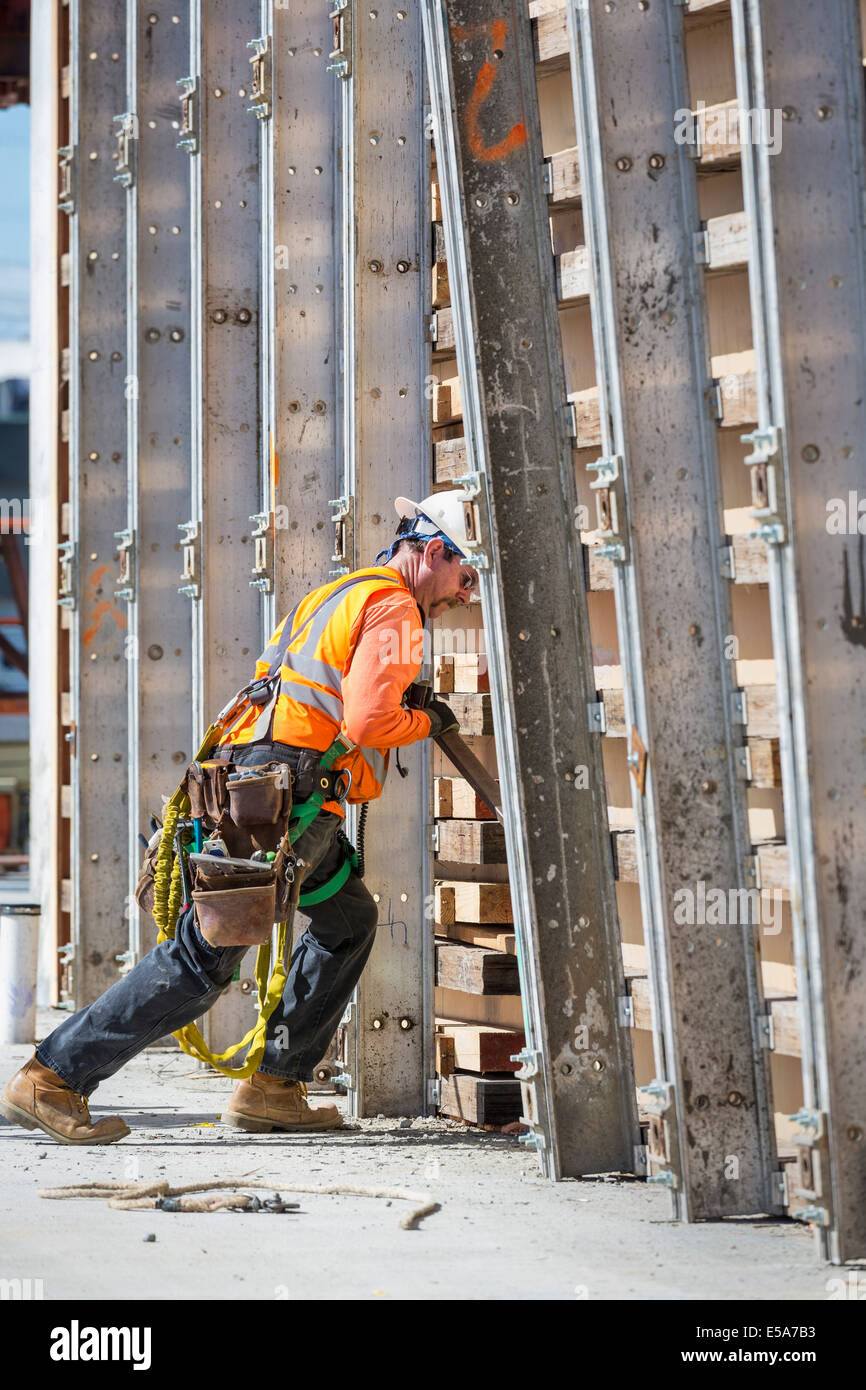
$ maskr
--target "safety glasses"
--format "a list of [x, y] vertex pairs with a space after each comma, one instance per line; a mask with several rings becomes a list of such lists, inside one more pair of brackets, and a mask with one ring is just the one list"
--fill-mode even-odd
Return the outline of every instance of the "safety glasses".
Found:
[[461, 589], [465, 591], [474, 592], [478, 591], [479, 578], [476, 570], [470, 566], [461, 566]]

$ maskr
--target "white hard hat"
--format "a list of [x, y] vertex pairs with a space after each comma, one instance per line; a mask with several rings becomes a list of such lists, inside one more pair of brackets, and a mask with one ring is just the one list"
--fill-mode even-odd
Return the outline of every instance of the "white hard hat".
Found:
[[[432, 494], [418, 503], [402, 496], [395, 499], [395, 508], [399, 517], [403, 519], [421, 518], [421, 524], [414, 528], [414, 534], [419, 535], [440, 533], [451, 542], [464, 559], [468, 558], [465, 514], [466, 494], [462, 489], [453, 489]], [[430, 526], [424, 525], [425, 519]]]

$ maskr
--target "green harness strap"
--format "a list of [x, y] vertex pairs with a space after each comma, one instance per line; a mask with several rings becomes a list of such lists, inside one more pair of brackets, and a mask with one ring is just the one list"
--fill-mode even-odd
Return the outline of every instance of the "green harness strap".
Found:
[[[300, 907], [313, 906], [331, 898], [343, 887], [353, 869], [359, 866], [358, 854], [346, 837], [342, 836], [341, 842], [346, 856], [337, 872], [317, 889], [301, 894], [298, 901]], [[298, 807], [293, 809], [290, 818], [290, 840], [293, 845], [309, 827], [321, 811], [325, 801], [325, 793], [315, 792]], [[350, 751], [355, 745], [347, 742], [339, 735], [321, 757], [320, 765], [329, 771], [338, 756]]]

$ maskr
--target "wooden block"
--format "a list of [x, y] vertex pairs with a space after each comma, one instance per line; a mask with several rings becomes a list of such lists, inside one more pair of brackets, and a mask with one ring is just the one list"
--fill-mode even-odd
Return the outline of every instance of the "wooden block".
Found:
[[622, 689], [609, 688], [599, 690], [604, 707], [605, 721], [605, 734], [610, 737], [626, 737], [626, 728], [624, 694]]
[[567, 26], [564, 9], [557, 12], [542, 16], [532, 21], [533, 44], [536, 64], [544, 65], [546, 73], [556, 71], [568, 66], [568, 49]]
[[453, 1036], [444, 1032], [436, 1032], [435, 1037], [435, 1047], [436, 1051], [435, 1066], [437, 1074], [444, 1077], [450, 1076], [454, 1072], [456, 1064], [455, 1057], [455, 1045]]
[[739, 427], [757, 422], [757, 402], [756, 379], [753, 371], [742, 375], [728, 374], [718, 377], [722, 401], [722, 416], [720, 426], [727, 428]]
[[511, 1056], [520, 1052], [525, 1045], [525, 1034], [522, 1029], [499, 1029], [455, 1022], [437, 1020], [437, 1038], [441, 1036], [448, 1039], [453, 1045], [455, 1066], [459, 1070], [479, 1073], [492, 1072], [513, 1072], [518, 1070], [521, 1064], [512, 1062]]
[[490, 692], [489, 672], [486, 653], [453, 653], [454, 669], [454, 692], [461, 694], [478, 694]]
[[449, 988], [436, 987], [434, 993], [434, 1006], [435, 1016], [481, 1025], [492, 1025], [499, 1027], [522, 1028], [524, 1023], [521, 997], [517, 995], [475, 995]]
[[588, 571], [587, 576], [587, 587], [593, 591], [613, 590], [613, 562], [608, 556], [598, 556], [596, 547], [587, 545], [586, 550]]
[[741, 268], [747, 266], [749, 249], [748, 223], [744, 212], [737, 212], [729, 215], [708, 219], [706, 225], [708, 257], [708, 269], [713, 270], [728, 269], [734, 267]]
[[522, 1113], [522, 1099], [520, 1083], [514, 1080], [485, 1078], [456, 1072], [451, 1076], [441, 1079], [439, 1112], [474, 1123], [502, 1125], [519, 1120]]
[[507, 863], [506, 856], [504, 828], [496, 821], [454, 820], [439, 820], [438, 827], [439, 854], [443, 860], [477, 865], [495, 863]]
[[494, 734], [491, 698], [490, 694], [471, 694], [457, 692], [443, 696], [444, 702], [448, 704], [460, 722], [460, 732], [463, 737], [471, 736], [490, 735]]
[[433, 676], [434, 684], [434, 693], [451, 693], [454, 689], [454, 672], [453, 657], [449, 655], [440, 655], [435, 659]]
[[433, 223], [433, 256], [432, 258], [434, 263], [443, 264], [447, 261], [445, 237], [443, 224], [440, 220]]
[[472, 994], [510, 994], [519, 993], [519, 977], [516, 957], [500, 951], [491, 951], [474, 945], [438, 940], [436, 944], [436, 984], [444, 988], [449, 988]]
[[455, 355], [456, 345], [453, 316], [453, 311], [449, 306], [438, 310], [435, 315], [436, 329], [436, 336], [433, 351], [434, 359]]
[[799, 1004], [795, 998], [767, 1000], [768, 1011], [773, 1019], [773, 1051], [782, 1055], [797, 1057], [801, 1056], [801, 1038]]
[[462, 395], [458, 377], [452, 377], [440, 382], [435, 386], [432, 404], [432, 417], [434, 425], [439, 426], [452, 423], [457, 420], [462, 420]]
[[735, 97], [727, 101], [706, 106], [703, 110], [696, 112], [698, 138], [700, 146], [700, 162], [703, 166], [734, 162], [739, 159], [740, 151], [739, 133], [732, 117], [738, 110], [738, 102]]
[[464, 432], [462, 421], [442, 425], [433, 428], [432, 433], [434, 444], [434, 451], [436, 445], [444, 441], [453, 441], [459, 439], [463, 440]]
[[494, 951], [500, 951], [516, 957], [516, 936], [506, 928], [495, 926], [482, 926], [471, 923], [454, 922], [444, 926], [437, 922], [436, 927], [437, 933], [452, 940]]
[[442, 882], [435, 886], [435, 910], [437, 923], [446, 924], [457, 921], [467, 923], [490, 924], [513, 924], [513, 916], [509, 884], [490, 883]]
[[438, 818], [481, 819], [495, 819], [494, 813], [489, 809], [466, 780], [461, 778], [441, 777], [434, 779], [434, 816]]
[[637, 854], [636, 849], [636, 837], [633, 831], [613, 832], [611, 836], [614, 855], [615, 877], [618, 882], [638, 882]]
[[571, 251], [563, 253], [556, 258], [557, 288], [558, 299], [561, 306], [589, 296], [589, 275], [588, 252], [586, 247], [579, 247]]
[[633, 1001], [634, 1029], [647, 1030], [652, 1030], [652, 1021], [648, 979], [645, 975], [631, 977], [628, 982], [628, 988]]
[[749, 737], [747, 741], [750, 756], [751, 776], [751, 785], [760, 788], [782, 787], [779, 739]]
[[467, 460], [466, 445], [462, 430], [458, 436], [450, 439], [437, 439], [434, 445], [434, 479], [437, 484], [451, 484], [456, 479], [467, 473]]
[[776, 685], [750, 685], [745, 687], [746, 703], [747, 732], [750, 737], [779, 738], [779, 722]]
[[577, 435], [574, 447], [580, 448], [600, 446], [602, 442], [597, 387], [593, 387], [569, 394], [568, 399], [574, 406]]
[[731, 539], [734, 563], [734, 582], [738, 584], [767, 583], [769, 578], [768, 556], [766, 543], [759, 538], [753, 538], [747, 535], [734, 535]]
[[439, 184], [436, 179], [431, 182], [431, 221], [439, 224], [442, 220], [442, 212], [439, 188]]
[[765, 843], [755, 847], [759, 865], [760, 886], [762, 891], [778, 890], [783, 901], [790, 900], [790, 865], [789, 848], [786, 843]]
[[440, 309], [451, 304], [448, 268], [446, 262], [434, 262], [432, 269], [432, 305], [434, 309]]
[[577, 146], [553, 153], [549, 160], [551, 175], [551, 192], [548, 199], [551, 205], [564, 206], [575, 203], [580, 199], [581, 191], [578, 162], [578, 153]]
[[491, 863], [483, 864], [450, 860], [442, 856], [437, 856], [435, 863], [437, 876], [453, 882], [507, 884], [509, 880], [509, 872], [507, 863]]

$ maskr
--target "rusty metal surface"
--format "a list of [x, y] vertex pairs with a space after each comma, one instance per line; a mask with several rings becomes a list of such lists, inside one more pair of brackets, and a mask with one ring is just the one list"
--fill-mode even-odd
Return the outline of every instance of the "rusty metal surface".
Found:
[[[660, 1180], [672, 1181], [676, 1212], [687, 1220], [770, 1210], [770, 1174], [774, 1158], [767, 1058], [758, 1039], [757, 926], [732, 893], [745, 888], [744, 860], [749, 844], [743, 783], [737, 780], [734, 756], [743, 734], [732, 729], [733, 663], [726, 659], [725, 638], [732, 630], [730, 602], [719, 567], [723, 539], [715, 433], [707, 402], [710, 374], [704, 290], [692, 244], [699, 225], [694, 161], [676, 138], [675, 110], [688, 106], [683, 54], [683, 11], [675, 5], [615, 6], [587, 0], [574, 31], [575, 83], [582, 82], [580, 149], [584, 208], [592, 267], [591, 294], [604, 454], [622, 457], [627, 563], [614, 565], [627, 724], [634, 724], [647, 753], [645, 790], [633, 781], [643, 913], [650, 968], [659, 1092], [667, 1126], [677, 1126], [671, 1153], [651, 1165]], [[702, 896], [718, 892], [725, 909], [701, 912]]]
[[755, 95], [770, 111], [785, 112], [780, 149], [771, 156], [756, 151], [761, 180], [760, 210], [771, 255], [765, 262], [766, 292], [777, 293], [778, 319], [768, 325], [768, 411], [782, 430], [781, 466], [787, 537], [771, 570], [771, 586], [781, 590], [792, 661], [792, 759], [783, 769], [786, 818], [801, 814], [805, 871], [792, 890], [801, 899], [807, 977], [799, 980], [810, 1047], [803, 1052], [805, 1104], [824, 1113], [810, 1136], [827, 1131], [831, 1182], [820, 1184], [812, 1203], [825, 1212], [824, 1249], [836, 1263], [866, 1256], [866, 1037], [862, 1026], [866, 974], [866, 821], [863, 796], [866, 779], [866, 589], [864, 559], [866, 472], [863, 455], [866, 367], [866, 241], [864, 234], [864, 107], [860, 13], [854, 0], [818, 8], [803, 0], [765, 0], [759, 11], [746, 5], [751, 60], [758, 75]]
[[469, 461], [486, 476], [493, 566], [481, 573], [494, 717], [527, 1038], [523, 1107], [539, 1139], [542, 1168], [551, 1178], [614, 1169], [632, 1171], [638, 1139], [630, 1040], [618, 1019], [617, 1001], [624, 989], [599, 739], [589, 732], [587, 706], [595, 696], [570, 444], [566, 426], [564, 370], [555, 295], [530, 28], [523, 4], [428, 0], [425, 10], [441, 191]]

